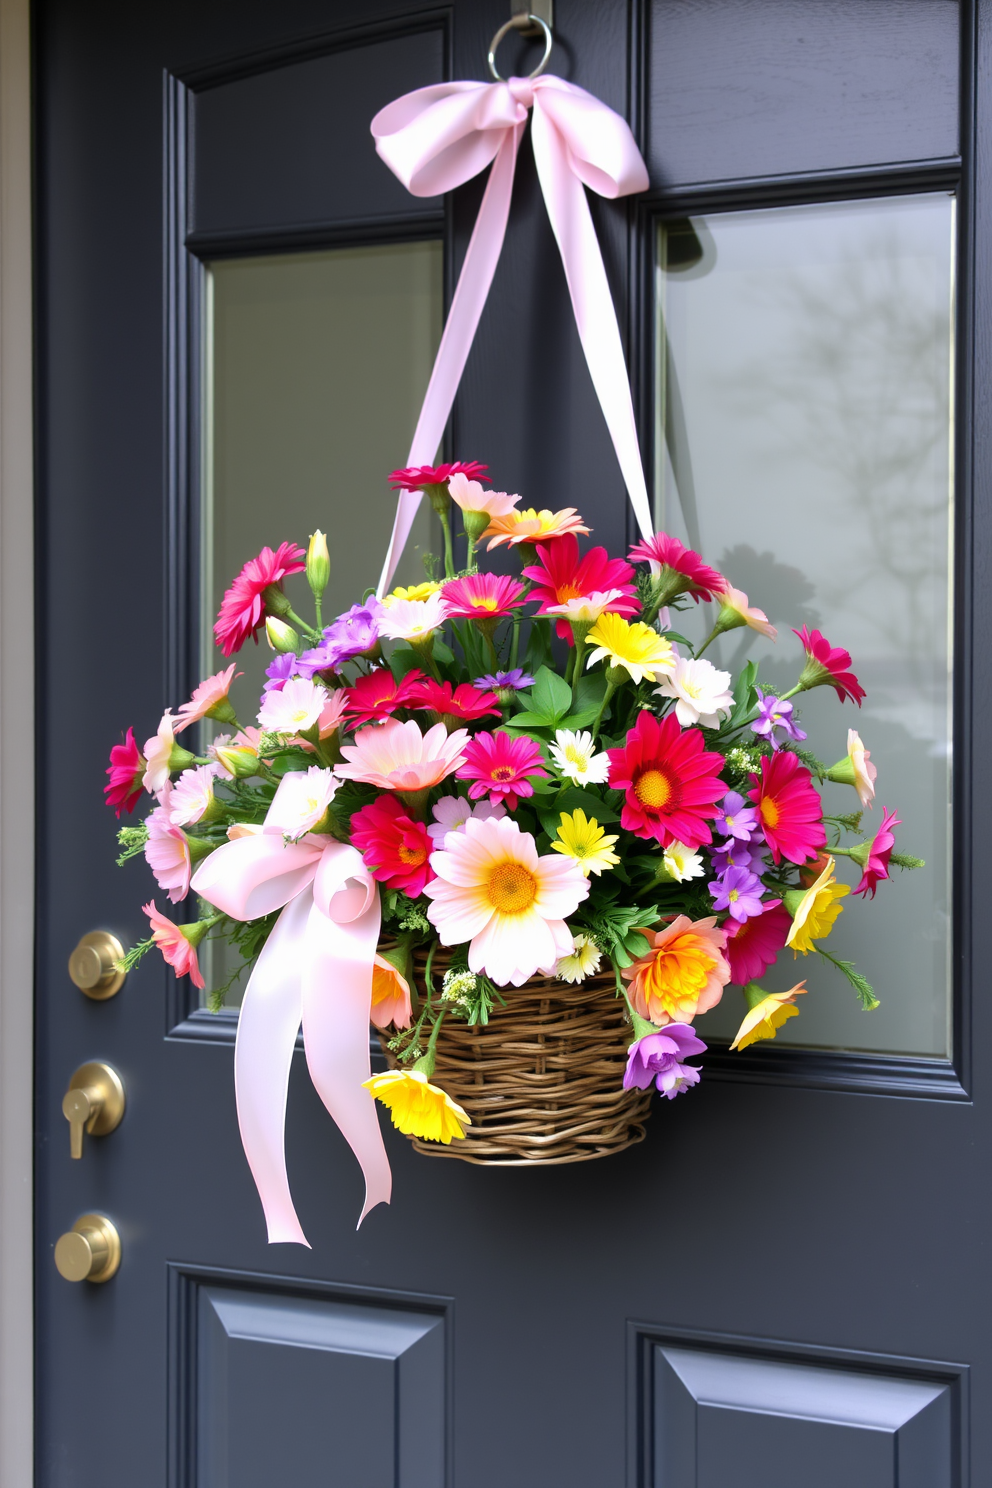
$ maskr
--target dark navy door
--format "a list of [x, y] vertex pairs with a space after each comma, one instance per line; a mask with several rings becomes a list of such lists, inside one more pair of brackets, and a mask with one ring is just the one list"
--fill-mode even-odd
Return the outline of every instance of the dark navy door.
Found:
[[[130, 723], [143, 739], [201, 676], [216, 593], [258, 547], [328, 528], [342, 606], [375, 577], [392, 516], [384, 478], [403, 458], [482, 181], [445, 200], [412, 199], [374, 155], [368, 122], [394, 96], [448, 77], [483, 77], [490, 38], [508, 17], [507, 0], [124, 4], [117, 0], [37, 0], [35, 7], [39, 709], [36, 1254], [38, 1483], [44, 1488], [262, 1488], [795, 1488], [960, 1488], [992, 1478], [992, 1336], [986, 1262], [992, 1146], [992, 1021], [985, 985], [989, 603], [992, 473], [989, 402], [992, 60], [986, 0], [556, 0], [552, 67], [630, 119], [652, 175], [644, 198], [592, 205], [624, 332], [657, 521], [718, 562], [780, 626], [826, 624], [861, 659], [872, 700], [857, 720], [929, 866], [882, 909], [863, 945], [882, 1008], [865, 1016], [827, 984], [775, 1042], [729, 1051], [740, 1010], [712, 1023], [700, 1089], [653, 1112], [646, 1142], [606, 1161], [500, 1172], [420, 1156], [389, 1128], [395, 1199], [354, 1232], [361, 1177], [296, 1058], [286, 1127], [291, 1182], [312, 1250], [269, 1246], [237, 1131], [231, 1071], [238, 985], [213, 964], [214, 1012], [149, 957], [112, 997], [86, 997], [66, 971], [81, 936], [106, 930], [131, 945], [143, 934], [144, 864], [116, 868], [115, 822], [100, 794], [109, 747]], [[577, 506], [612, 553], [629, 538], [624, 491], [575, 333], [560, 264], [525, 145], [507, 243], [452, 422], [451, 455], [488, 462], [498, 483], [539, 507]], [[127, 1100], [120, 1125], [73, 1156], [62, 1101], [75, 1070], [97, 1060], [118, 1072]], [[112, 1220], [122, 1244], [119, 1270], [103, 1284], [66, 1281], [53, 1262], [58, 1240], [93, 1213]], [[534, 67], [535, 44], [510, 36], [502, 70]]]

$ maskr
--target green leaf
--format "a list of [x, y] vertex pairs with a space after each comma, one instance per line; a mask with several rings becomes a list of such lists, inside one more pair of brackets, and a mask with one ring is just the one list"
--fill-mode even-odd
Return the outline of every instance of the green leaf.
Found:
[[571, 689], [566, 682], [547, 666], [542, 666], [537, 673], [531, 696], [534, 711], [543, 715], [546, 721], [555, 722], [560, 718], [564, 717], [571, 705]]
[[599, 706], [592, 706], [563, 718], [554, 727], [576, 731], [586, 728], [596, 721], [599, 711]]
[[758, 670], [758, 663], [749, 661], [739, 675], [733, 691], [734, 708], [726, 727], [733, 728], [741, 724], [756, 701], [754, 685]]
[[667, 630], [662, 633], [666, 639], [676, 643], [685, 645], [693, 649], [693, 643], [688, 640], [685, 636], [673, 630]]
[[632, 959], [638, 959], [647, 954], [650, 949], [649, 943], [644, 935], [637, 931], [633, 931], [623, 940], [623, 948]]
[[540, 668], [553, 664], [553, 656], [551, 644], [551, 626], [548, 622], [536, 619], [531, 622], [527, 645], [522, 666], [524, 673], [535, 676]]
[[508, 729], [516, 729], [525, 730], [532, 727], [550, 728], [554, 725], [544, 715], [534, 711], [525, 709], [505, 721], [500, 727]]
[[433, 648], [433, 658], [439, 663], [446, 666], [450, 665], [454, 663], [454, 653], [442, 639], [435, 633]]
[[583, 810], [587, 817], [594, 817], [601, 825], [619, 820], [619, 813], [612, 807], [593, 793], [574, 786], [569, 786], [562, 790], [556, 803], [556, 810], [571, 812], [578, 808]]
[[579, 712], [592, 709], [594, 718], [606, 694], [606, 679], [603, 671], [599, 670], [592, 673], [585, 673], [579, 680], [575, 690], [575, 694]]
[[389, 665], [395, 679], [400, 682], [407, 673], [422, 665], [422, 660], [412, 648], [404, 645], [397, 645], [389, 657]]

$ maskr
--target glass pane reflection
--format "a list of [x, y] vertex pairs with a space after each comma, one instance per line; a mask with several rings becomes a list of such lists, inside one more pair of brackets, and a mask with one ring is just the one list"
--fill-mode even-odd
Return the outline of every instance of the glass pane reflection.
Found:
[[[803, 653], [788, 627], [815, 626], [850, 651], [868, 696], [860, 712], [825, 688], [803, 695], [801, 713], [811, 749], [829, 763], [845, 755], [847, 727], [857, 727], [879, 770], [874, 823], [884, 803], [902, 816], [897, 845], [927, 860], [926, 870], [896, 876], [868, 907], [850, 898], [828, 945], [834, 955], [857, 960], [883, 1003], [876, 1013], [863, 1015], [847, 983], [822, 958], [784, 956], [765, 984], [779, 990], [806, 976], [810, 993], [777, 1038], [797, 1044], [945, 1056], [949, 1050], [950, 920], [952, 377], [954, 202], [946, 193], [731, 214], [667, 224], [659, 232], [657, 274], [657, 524], [704, 553], [780, 627], [776, 646], [757, 637], [751, 647], [767, 686], [782, 690], [794, 684]], [[701, 1024], [703, 1035], [732, 1036], [744, 1010], [735, 989]], [[719, 666], [737, 670], [749, 643], [734, 631], [708, 653]], [[828, 811], [849, 812], [858, 805], [849, 787], [827, 786]], [[691, 637], [701, 636], [705, 614], [678, 618]]]
[[[442, 245], [433, 241], [215, 262], [208, 270], [202, 602], [204, 676], [221, 665], [210, 631], [222, 594], [242, 565], [263, 547], [291, 539], [305, 547], [309, 534], [318, 526], [330, 536], [331, 580], [322, 605], [328, 621], [377, 583], [396, 504], [385, 477], [404, 463], [442, 329]], [[248, 645], [237, 657], [241, 677], [230, 695], [241, 720], [254, 723], [270, 652], [263, 640], [259, 647]], [[428, 505], [423, 504], [397, 575], [398, 584], [422, 580], [424, 553], [439, 550]], [[225, 947], [214, 947], [207, 964], [208, 987], [223, 985], [235, 965]]]

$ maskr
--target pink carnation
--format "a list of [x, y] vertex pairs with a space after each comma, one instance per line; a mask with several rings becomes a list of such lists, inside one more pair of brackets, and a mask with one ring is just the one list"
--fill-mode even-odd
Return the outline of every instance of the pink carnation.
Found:
[[258, 557], [248, 561], [223, 597], [214, 630], [217, 642], [226, 657], [241, 649], [249, 637], [257, 639], [257, 633], [264, 624], [266, 613], [264, 593], [270, 586], [280, 586], [286, 576], [303, 571], [305, 567], [305, 556], [302, 550], [290, 542], [282, 542], [276, 550], [264, 547]]
[[199, 968], [197, 950], [186, 937], [182, 928], [157, 911], [154, 901], [150, 901], [142, 909], [149, 919], [153, 940], [160, 950], [167, 964], [173, 967], [177, 976], [189, 975], [195, 987], [202, 990], [206, 984]]

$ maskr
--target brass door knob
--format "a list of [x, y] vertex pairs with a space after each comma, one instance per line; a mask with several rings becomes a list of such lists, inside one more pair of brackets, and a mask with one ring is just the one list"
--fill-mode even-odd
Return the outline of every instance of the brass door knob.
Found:
[[118, 1270], [121, 1257], [121, 1244], [119, 1234], [112, 1222], [104, 1215], [91, 1213], [81, 1216], [75, 1223], [72, 1230], [62, 1235], [55, 1245], [54, 1256], [56, 1268], [64, 1279], [73, 1282], [88, 1280], [95, 1283], [102, 1283], [112, 1278]]
[[68, 967], [71, 980], [86, 995], [95, 1000], [105, 1000], [111, 998], [119, 991], [125, 980], [125, 973], [116, 969], [115, 963], [124, 957], [124, 949], [119, 940], [109, 931], [94, 931], [83, 936], [69, 958]]
[[84, 1130], [95, 1136], [103, 1136], [113, 1131], [119, 1125], [125, 1111], [125, 1091], [120, 1077], [112, 1067], [102, 1062], [91, 1062], [81, 1066], [74, 1072], [62, 1104], [63, 1113], [70, 1124], [70, 1140], [71, 1158], [82, 1159]]

